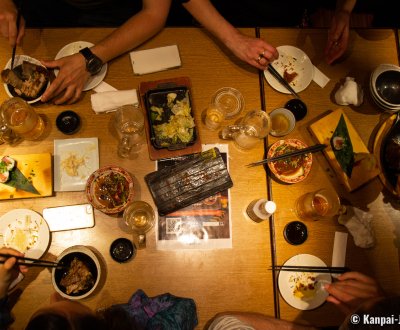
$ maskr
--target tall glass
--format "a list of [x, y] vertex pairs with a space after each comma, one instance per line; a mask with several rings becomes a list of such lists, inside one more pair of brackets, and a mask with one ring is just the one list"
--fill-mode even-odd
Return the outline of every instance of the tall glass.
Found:
[[141, 137], [144, 127], [144, 115], [140, 109], [131, 105], [126, 105], [121, 107], [116, 111], [114, 119], [114, 125], [116, 129], [119, 136], [118, 153], [119, 156], [125, 158], [129, 157], [130, 153], [133, 151], [137, 151], [140, 147]]
[[17, 97], [14, 97], [10, 99], [3, 102], [0, 108], [0, 112], [5, 124], [13, 131], [23, 138], [27, 140], [36, 140], [40, 138], [43, 133], [45, 128], [45, 124], [43, 120], [36, 112], [33, 107], [26, 102], [22, 99]]
[[123, 219], [126, 225], [137, 235], [138, 241], [138, 249], [146, 247], [146, 233], [152, 229], [154, 225], [155, 221], [155, 216], [153, 208], [147, 202], [141, 201], [134, 201], [126, 208], [123, 214]]
[[298, 198], [295, 203], [295, 211], [298, 217], [303, 220], [318, 220], [327, 217], [332, 217], [339, 214], [341, 209], [340, 199], [336, 192], [332, 190], [324, 189], [319, 189], [319, 190], [307, 193]]

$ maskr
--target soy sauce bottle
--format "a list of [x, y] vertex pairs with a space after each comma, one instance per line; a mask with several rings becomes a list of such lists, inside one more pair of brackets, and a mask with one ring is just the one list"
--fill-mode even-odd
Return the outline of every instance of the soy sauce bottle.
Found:
[[276, 206], [275, 202], [267, 200], [268, 199], [256, 199], [251, 202], [248, 206], [246, 210], [247, 215], [251, 218], [250, 219], [258, 223], [268, 219], [275, 211], [276, 210]]

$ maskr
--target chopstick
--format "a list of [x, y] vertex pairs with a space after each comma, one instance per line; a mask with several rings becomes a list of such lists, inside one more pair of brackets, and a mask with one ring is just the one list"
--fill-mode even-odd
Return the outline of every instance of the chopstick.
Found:
[[260, 165], [266, 163], [280, 160], [291, 157], [298, 156], [308, 153], [314, 153], [322, 150], [328, 146], [325, 144], [317, 144], [315, 145], [310, 147], [304, 148], [291, 152], [290, 152], [274, 157], [267, 158], [256, 162], [250, 163], [246, 165], [248, 167], [252, 167]]
[[268, 64], [268, 68], [267, 68], [271, 75], [282, 85], [293, 95], [297, 98], [300, 99], [300, 97], [294, 90], [290, 85], [279, 73], [272, 65], [273, 64]]
[[[17, 38], [18, 36], [19, 28], [21, 17], [21, 10], [22, 0], [20, 0], [17, 7], [17, 17], [16, 21], [17, 33]], [[15, 42], [15, 45], [13, 46], [11, 62], [11, 71], [14, 67], [14, 63], [16, 51], [17, 44]]]
[[302, 272], [324, 273], [344, 273], [350, 271], [350, 268], [346, 267], [342, 267], [316, 266], [294, 266], [284, 265], [282, 266], [274, 266], [271, 270], [281, 271]]
[[[45, 267], [62, 268], [67, 267], [59, 263], [44, 260], [25, 257], [21, 257], [9, 254], [6, 254], [0, 253], [0, 257], [8, 258], [12, 258], [13, 257], [17, 259], [17, 265], [21, 265], [37, 267]], [[0, 260], [0, 264], [3, 264], [7, 259], [3, 260]], [[32, 263], [29, 263], [25, 261], [32, 261]]]

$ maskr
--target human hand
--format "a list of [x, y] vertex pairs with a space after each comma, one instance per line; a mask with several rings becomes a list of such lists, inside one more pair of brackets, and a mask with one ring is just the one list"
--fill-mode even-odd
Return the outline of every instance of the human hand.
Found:
[[86, 69], [86, 65], [85, 60], [81, 54], [76, 54], [68, 56], [52, 61], [42, 61], [42, 64], [49, 68], [56, 68], [60, 69], [56, 78], [42, 96], [40, 101], [45, 102], [51, 100], [56, 104], [61, 104], [65, 103], [70, 104], [79, 100], [86, 82], [89, 79], [90, 75]]
[[0, 3], [0, 28], [2, 36], [6, 38], [11, 46], [14, 47], [15, 44], [19, 45], [24, 35], [25, 31], [25, 21], [23, 17], [20, 18], [19, 26], [17, 29], [17, 16], [18, 12], [16, 6], [12, 0], [2, 0]]
[[351, 13], [347, 11], [343, 10], [336, 12], [332, 19], [331, 27], [328, 33], [328, 37], [327, 44], [325, 50], [325, 57], [328, 64], [331, 64], [337, 59], [344, 54], [348, 46], [349, 35], [350, 15]]
[[231, 41], [227, 43], [228, 48], [239, 58], [245, 62], [261, 70], [265, 70], [268, 64], [272, 62], [278, 58], [279, 54], [275, 47], [272, 46], [262, 39], [258, 38], [250, 37], [243, 34], [238, 31], [235, 37]]
[[[15, 265], [17, 261], [16, 258], [11, 257], [11, 258], [0, 257], [0, 260], [5, 263], [0, 264], [0, 298], [3, 298], [7, 294], [9, 287], [13, 281], [17, 278], [19, 272], [25, 273], [28, 269], [27, 266], [21, 266], [23, 265], [17, 266]], [[0, 254], [7, 254], [14, 255], [23, 258], [24, 254], [13, 249], [4, 247], [0, 249]]]
[[348, 272], [339, 276], [337, 281], [331, 284], [325, 286], [325, 288], [329, 294], [326, 300], [338, 306], [339, 309], [346, 314], [353, 312], [359, 305], [369, 299], [373, 298], [384, 297], [384, 293], [375, 279], [358, 272]]

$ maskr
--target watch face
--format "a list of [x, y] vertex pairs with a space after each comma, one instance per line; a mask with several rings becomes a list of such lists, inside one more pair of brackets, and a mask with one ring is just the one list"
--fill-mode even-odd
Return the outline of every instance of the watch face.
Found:
[[101, 60], [100, 59], [96, 57], [92, 57], [87, 63], [87, 68], [89, 72], [93, 75], [94, 75], [100, 72], [102, 68], [103, 64]]

